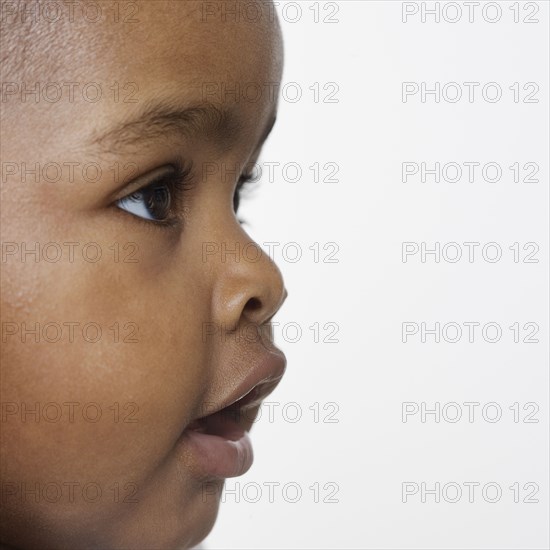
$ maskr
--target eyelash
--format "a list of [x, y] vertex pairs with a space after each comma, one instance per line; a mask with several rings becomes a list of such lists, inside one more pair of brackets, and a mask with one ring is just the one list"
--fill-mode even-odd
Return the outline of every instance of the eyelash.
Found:
[[[237, 203], [237, 208], [233, 207], [236, 215], [242, 199], [241, 192], [242, 194], [243, 189], [248, 188], [254, 180], [253, 174], [243, 174], [240, 178], [237, 184], [234, 197], [234, 204], [235, 206], [235, 199]], [[243, 218], [238, 218], [239, 223], [242, 225], [246, 223], [246, 220], [242, 219]]]

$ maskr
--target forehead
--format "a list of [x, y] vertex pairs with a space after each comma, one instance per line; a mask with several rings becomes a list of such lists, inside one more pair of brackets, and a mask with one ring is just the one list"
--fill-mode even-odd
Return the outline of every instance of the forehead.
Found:
[[[163, 86], [170, 92], [181, 91], [182, 86], [199, 90], [210, 84], [234, 83], [267, 85], [280, 79], [282, 67], [282, 46], [278, 22], [272, 4], [263, 0], [211, 1], [189, 0], [142, 0], [124, 4], [117, 16], [105, 7], [100, 22], [93, 23], [76, 13], [72, 21], [61, 21], [56, 33], [56, 25], [50, 25], [42, 45], [34, 50], [37, 60], [27, 60], [48, 73], [40, 76], [52, 78], [52, 70], [65, 79], [70, 74], [80, 80], [87, 78], [102, 81], [116, 79], [120, 82], [136, 82], [140, 89], [153, 89]], [[35, 32], [37, 38], [46, 33], [40, 26], [46, 23], [40, 20]], [[251, 5], [258, 5], [257, 11], [250, 10]], [[127, 6], [134, 6], [131, 14]], [[27, 39], [33, 41], [32, 34]]]
[[[48, 110], [40, 109], [40, 116], [55, 117], [57, 125], [88, 137], [90, 124], [94, 135], [111, 126], [114, 119], [132, 119], [153, 103], [168, 100], [170, 104], [184, 106], [201, 103], [222, 103], [226, 107], [238, 110], [243, 118], [267, 121], [273, 114], [277, 97], [276, 88], [282, 74], [283, 54], [279, 25], [272, 4], [263, 0], [202, 1], [198, 0], [139, 0], [135, 2], [114, 2], [121, 7], [118, 13], [113, 12], [110, 2], [99, 2], [104, 7], [101, 20], [93, 23], [76, 9], [72, 20], [65, 16], [51, 24], [40, 18], [16, 49], [22, 56], [24, 71], [21, 79], [31, 83], [62, 83], [64, 95], [70, 92], [69, 82], [75, 83], [75, 101], [68, 109], [65, 101], [48, 104]], [[82, 92], [86, 86], [93, 93], [98, 89], [102, 91], [102, 101], [83, 101]], [[40, 133], [40, 123], [36, 120], [34, 135], [38, 144], [43, 142]], [[85, 124], [74, 125], [80, 115], [86, 116]], [[28, 109], [33, 105], [25, 104], [18, 107]]]

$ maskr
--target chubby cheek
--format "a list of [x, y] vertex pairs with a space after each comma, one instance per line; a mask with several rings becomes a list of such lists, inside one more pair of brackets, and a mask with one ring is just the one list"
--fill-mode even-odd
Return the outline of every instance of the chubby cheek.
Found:
[[[162, 268], [162, 261], [147, 240], [141, 239], [136, 262], [114, 261], [112, 254], [97, 262], [84, 261], [76, 254], [73, 261], [14, 261], [3, 266], [3, 276], [18, 283], [9, 286], [19, 289], [16, 294], [2, 295], [2, 481], [16, 483], [15, 490], [20, 491], [22, 482], [28, 487], [51, 485], [51, 504], [40, 495], [40, 508], [47, 505], [49, 517], [62, 512], [64, 517], [77, 517], [82, 527], [88, 521], [79, 516], [85, 509], [91, 525], [101, 516], [115, 517], [125, 509], [115, 505], [124, 501], [140, 503], [156, 501], [160, 507], [163, 498], [158, 492], [174, 481], [173, 448], [185, 425], [196, 415], [209, 385], [210, 376], [208, 351], [201, 329], [209, 321], [210, 291], [204, 278], [197, 278], [192, 269], [177, 272]], [[193, 480], [182, 479], [175, 500], [185, 504], [185, 497], [193, 494]], [[79, 489], [87, 484], [91, 502], [101, 490], [100, 505], [90, 506]], [[112, 241], [95, 239], [105, 253]], [[73, 503], [69, 491], [70, 483], [77, 483]], [[62, 487], [62, 497], [55, 502], [54, 490]], [[12, 499], [14, 507], [22, 500], [16, 493]], [[26, 496], [24, 507], [36, 505]]]

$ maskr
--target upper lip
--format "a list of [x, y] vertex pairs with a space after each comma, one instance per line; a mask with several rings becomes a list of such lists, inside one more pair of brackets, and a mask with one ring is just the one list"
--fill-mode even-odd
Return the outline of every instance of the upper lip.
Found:
[[223, 399], [215, 403], [211, 401], [205, 403], [204, 413], [194, 420], [199, 420], [223, 410], [234, 405], [238, 402], [241, 407], [251, 407], [260, 404], [263, 399], [273, 391], [280, 381], [284, 374], [286, 367], [286, 358], [283, 352], [275, 348], [265, 353], [264, 353], [255, 361], [245, 377], [237, 387]]

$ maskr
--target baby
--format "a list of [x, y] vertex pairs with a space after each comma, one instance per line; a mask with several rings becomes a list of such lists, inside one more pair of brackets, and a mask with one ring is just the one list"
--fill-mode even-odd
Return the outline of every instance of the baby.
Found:
[[2, 0], [1, 25], [1, 320], [1, 549], [180, 549], [199, 544], [213, 527], [225, 478], [244, 474], [253, 463], [249, 432], [261, 402], [284, 375], [285, 357], [273, 344], [270, 322], [287, 296], [279, 270], [245, 232], [237, 216], [240, 194], [275, 122], [283, 59], [281, 34], [272, 4], [263, 0], [214, 1], [166, 0], [74, 2]]

